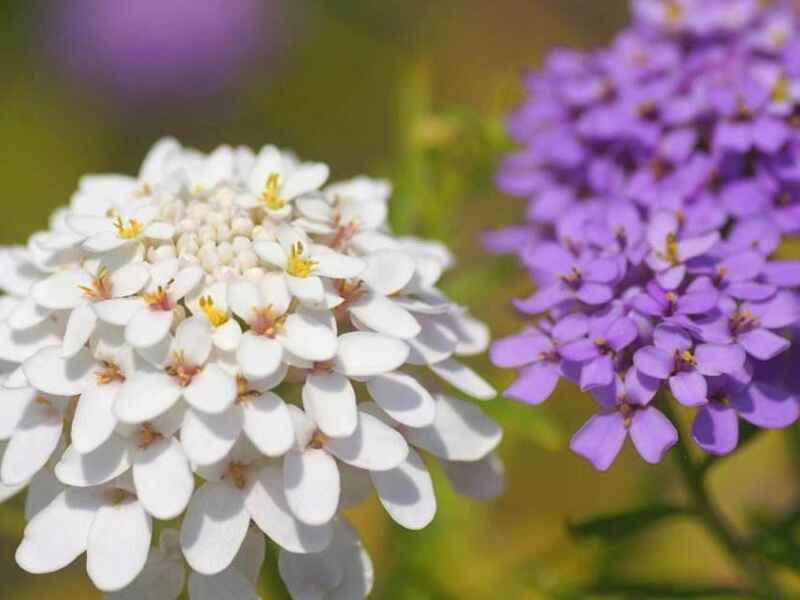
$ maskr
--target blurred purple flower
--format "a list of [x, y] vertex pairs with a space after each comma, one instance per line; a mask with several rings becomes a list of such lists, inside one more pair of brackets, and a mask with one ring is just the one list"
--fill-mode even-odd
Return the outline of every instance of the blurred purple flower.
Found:
[[240, 83], [245, 75], [260, 67], [274, 54], [281, 38], [281, 0], [104, 0], [72, 0], [47, 3], [41, 31], [46, 52], [67, 76], [99, 93], [110, 93], [121, 103], [134, 105], [205, 99]]
[[521, 147], [503, 160], [496, 179], [502, 191], [528, 200], [525, 222], [485, 235], [489, 250], [517, 253], [537, 284], [535, 293], [514, 303], [524, 313], [542, 315], [542, 321], [528, 333], [496, 342], [492, 358], [500, 366], [523, 369], [506, 395], [532, 403], [544, 401], [562, 377], [580, 385], [599, 401], [602, 409], [573, 437], [572, 448], [600, 469], [608, 468], [629, 434], [643, 459], [657, 463], [678, 435], [658, 406], [672, 398], [698, 410], [692, 433], [697, 444], [710, 453], [723, 454], [736, 448], [740, 417], [760, 427], [786, 427], [800, 416], [800, 378], [786, 362], [797, 360], [794, 342], [800, 329], [800, 261], [772, 258], [784, 236], [800, 234], [800, 24], [788, 1], [767, 4], [754, 0], [633, 0], [634, 23], [608, 47], [585, 54], [565, 48], [553, 51], [542, 70], [525, 78], [530, 97], [508, 119], [509, 132]]

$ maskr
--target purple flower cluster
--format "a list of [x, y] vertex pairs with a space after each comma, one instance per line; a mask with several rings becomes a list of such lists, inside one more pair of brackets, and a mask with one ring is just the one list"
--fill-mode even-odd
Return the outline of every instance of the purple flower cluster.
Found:
[[600, 469], [609, 468], [629, 434], [642, 459], [655, 464], [677, 440], [678, 431], [662, 410], [669, 397], [696, 410], [692, 431], [693, 440], [710, 454], [723, 455], [737, 447], [740, 418], [762, 428], [786, 427], [800, 418], [800, 379], [791, 366], [800, 359], [800, 261], [776, 259], [777, 246], [800, 231], [800, 21], [788, 2], [763, 3], [758, 0], [634, 0], [634, 23], [607, 47], [587, 54], [565, 49], [553, 51], [542, 70], [527, 77], [530, 98], [509, 118], [509, 129], [520, 148], [504, 160], [497, 178], [503, 192], [529, 199], [525, 223], [486, 234], [486, 245], [497, 252], [516, 252], [538, 286], [535, 294], [514, 303], [521, 312], [537, 316], [537, 321], [517, 335], [496, 341], [492, 357], [497, 366], [519, 368], [519, 376], [505, 395], [534, 405], [546, 400], [562, 377], [576, 383], [595, 398], [600, 409], [574, 436], [570, 447]]

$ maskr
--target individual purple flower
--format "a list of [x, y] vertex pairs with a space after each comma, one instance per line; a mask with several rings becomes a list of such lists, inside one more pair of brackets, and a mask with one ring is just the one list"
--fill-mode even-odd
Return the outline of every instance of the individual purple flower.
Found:
[[526, 299], [515, 301], [516, 306], [521, 310], [530, 313], [538, 313], [570, 300], [575, 300], [591, 305], [601, 305], [613, 299], [613, 290], [611, 284], [618, 275], [618, 270], [615, 262], [610, 259], [595, 257], [590, 252], [578, 257], [556, 243], [543, 243], [534, 247], [528, 255], [526, 262], [531, 269], [542, 274], [549, 283]]
[[610, 314], [597, 315], [587, 320], [588, 324], [586, 335], [563, 345], [559, 351], [563, 358], [581, 365], [580, 376], [580, 389], [587, 390], [609, 385], [614, 381], [615, 371], [621, 352], [637, 339], [639, 331], [635, 322], [628, 317], [615, 315], [613, 310]]
[[506, 397], [532, 404], [540, 404], [551, 395], [562, 374], [562, 357], [559, 351], [562, 347], [585, 335], [588, 330], [587, 319], [581, 315], [569, 316], [554, 324], [543, 322], [516, 335], [497, 340], [491, 348], [491, 359], [496, 365], [508, 368], [520, 368], [520, 375], [504, 393]]
[[706, 377], [741, 373], [745, 363], [745, 354], [740, 347], [734, 344], [713, 344], [705, 343], [695, 345], [689, 334], [678, 327], [670, 325], [662, 325], [656, 328], [654, 335], [654, 344], [640, 348], [633, 357], [633, 362], [639, 371], [658, 380], [667, 380], [671, 392], [679, 402], [688, 406], [699, 406], [707, 400], [707, 384]]
[[655, 318], [690, 329], [694, 327], [690, 317], [707, 313], [716, 308], [720, 295], [718, 290], [710, 284], [699, 289], [692, 289], [694, 284], [690, 285], [688, 289], [683, 292], [667, 291], [653, 279], [646, 285], [644, 290], [633, 297], [631, 304], [633, 308], [644, 315]]
[[[746, 250], [731, 253], [721, 257], [705, 257], [689, 267], [691, 272], [702, 276], [695, 279], [689, 287], [689, 291], [695, 294], [711, 293], [716, 292], [734, 300], [764, 301], [773, 296], [777, 290], [777, 286], [759, 281], [760, 277], [765, 270], [767, 263], [765, 257], [758, 252], [751, 250]], [[711, 305], [695, 314], [710, 311], [715, 305]]]
[[709, 392], [708, 403], [700, 408], [695, 416], [692, 427], [692, 436], [696, 443], [712, 455], [726, 455], [737, 447], [739, 435], [739, 418], [759, 427], [771, 429], [787, 427], [797, 421], [800, 416], [800, 404], [795, 396], [783, 387], [763, 381], [752, 381], [745, 384], [729, 376], [709, 379]]
[[642, 459], [652, 464], [659, 463], [666, 451], [675, 444], [678, 438], [678, 431], [662, 412], [650, 404], [658, 388], [658, 382], [640, 373], [635, 369], [630, 369], [623, 380], [618, 375], [612, 384], [593, 391], [593, 395], [601, 407], [600, 411], [590, 418], [573, 437], [569, 445], [572, 450], [585, 458], [599, 470], [607, 470], [620, 451], [628, 434]]
[[653, 270], [660, 285], [667, 290], [674, 290], [680, 286], [686, 273], [686, 261], [701, 256], [712, 248], [719, 239], [719, 234], [714, 232], [698, 237], [684, 237], [680, 235], [681, 224], [677, 215], [669, 212], [659, 212], [652, 216], [647, 233], [647, 237], [650, 248], [650, 252], [647, 257], [647, 263]]

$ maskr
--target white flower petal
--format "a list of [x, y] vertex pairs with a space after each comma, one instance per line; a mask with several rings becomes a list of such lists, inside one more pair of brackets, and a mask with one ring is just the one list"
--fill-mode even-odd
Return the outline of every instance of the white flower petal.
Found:
[[30, 521], [41, 512], [61, 493], [65, 490], [65, 486], [56, 478], [52, 470], [46, 468], [39, 471], [33, 478], [28, 485], [28, 489], [25, 504], [25, 520]]
[[124, 326], [128, 324], [138, 312], [147, 308], [145, 301], [141, 298], [122, 298], [103, 301], [94, 304], [94, 309], [100, 319], [105, 322], [113, 325]]
[[45, 308], [56, 310], [73, 309], [86, 302], [86, 294], [82, 287], [91, 288], [93, 284], [93, 278], [83, 270], [77, 269], [57, 273], [37, 283], [31, 290], [31, 296], [36, 303]]
[[291, 295], [296, 298], [303, 304], [310, 307], [316, 307], [321, 305], [325, 297], [325, 291], [321, 279], [313, 274], [304, 278], [287, 275], [286, 280]]
[[85, 454], [95, 450], [111, 436], [118, 421], [113, 412], [113, 406], [117, 395], [121, 387], [121, 383], [115, 382], [104, 385], [90, 379], [87, 383], [76, 408], [71, 430], [72, 444], [78, 452]]
[[144, 568], [148, 556], [152, 534], [152, 521], [139, 502], [129, 499], [118, 504], [102, 506], [97, 512], [89, 533], [87, 552], [87, 574], [98, 589], [111, 592], [120, 590], [132, 583]]
[[499, 426], [473, 404], [439, 394], [437, 398], [436, 420], [431, 426], [415, 429], [409, 428], [405, 430], [406, 437], [412, 445], [422, 448], [441, 458], [459, 461], [474, 461], [483, 458], [497, 447], [502, 437], [502, 432]]
[[310, 554], [296, 554], [285, 551], [280, 552], [278, 565], [281, 578], [285, 584], [293, 600], [326, 600], [330, 592], [340, 585], [344, 578], [344, 570], [333, 550], [325, 552]]
[[253, 249], [260, 258], [267, 263], [283, 270], [287, 265], [287, 257], [282, 247], [277, 242], [260, 240], [253, 243]]
[[186, 572], [182, 562], [169, 558], [159, 548], [151, 548], [145, 567], [133, 583], [126, 588], [117, 592], [106, 593], [104, 600], [177, 600], [185, 586]]
[[393, 250], [380, 250], [370, 254], [366, 259], [367, 267], [359, 276], [372, 289], [378, 293], [387, 296], [392, 295], [404, 288], [410, 281], [415, 272], [415, 263], [405, 252]]
[[232, 352], [237, 349], [242, 337], [242, 330], [240, 325], [235, 319], [229, 319], [225, 324], [215, 329], [212, 335], [212, 339], [215, 346], [223, 352]]
[[301, 309], [287, 317], [283, 330], [277, 337], [288, 351], [300, 358], [314, 362], [320, 362], [332, 359], [335, 355], [338, 343], [335, 332], [326, 318], [327, 314], [305, 309]]
[[270, 377], [280, 369], [284, 353], [283, 347], [277, 340], [262, 336], [247, 333], [243, 337], [237, 351], [237, 358], [244, 377], [250, 380], [264, 379]]
[[434, 318], [419, 316], [418, 321], [422, 328], [421, 332], [416, 338], [407, 341], [411, 349], [408, 361], [411, 365], [431, 365], [447, 359], [454, 353], [458, 343], [457, 337], [445, 324]]
[[88, 251], [94, 253], [107, 253], [122, 247], [130, 243], [132, 241], [120, 238], [116, 231], [104, 231], [91, 236], [83, 243], [83, 247]]
[[397, 467], [405, 460], [408, 454], [408, 445], [402, 435], [373, 416], [363, 412], [358, 413], [358, 427], [353, 435], [345, 438], [329, 438], [324, 446], [340, 460], [355, 467], [368, 470], [381, 471], [389, 470]]
[[157, 372], [144, 372], [140, 371], [125, 381], [117, 396], [114, 406], [114, 414], [122, 423], [136, 424], [148, 421], [168, 411], [181, 396], [182, 390], [170, 377], [163, 373]]
[[183, 512], [188, 504], [194, 489], [194, 479], [187, 459], [179, 442], [174, 438], [160, 440], [143, 449], [136, 449], [132, 454], [134, 484], [140, 501], [150, 515], [158, 519], [167, 520], [175, 518]]
[[302, 195], [319, 189], [326, 181], [329, 175], [329, 169], [327, 165], [323, 163], [304, 163], [295, 168], [288, 176], [286, 181], [281, 187], [282, 194], [288, 199], [292, 199]]
[[384, 335], [368, 332], [351, 332], [340, 336], [335, 366], [336, 370], [345, 375], [359, 377], [375, 375], [392, 371], [404, 364], [409, 355], [409, 348], [405, 342]]
[[172, 310], [167, 311], [147, 309], [142, 309], [137, 312], [127, 324], [125, 332], [125, 337], [127, 342], [136, 348], [148, 348], [156, 345], [165, 339], [168, 335], [174, 319], [174, 314]]
[[48, 506], [33, 518], [26, 528], [24, 537], [16, 552], [16, 560], [18, 565], [27, 572], [35, 574], [55, 572], [67, 566], [80, 556], [87, 548], [90, 529], [101, 502], [92, 491], [72, 488], [60, 493]]
[[70, 315], [67, 325], [62, 346], [62, 356], [65, 358], [70, 358], [74, 356], [86, 345], [95, 329], [98, 319], [97, 315], [91, 306], [87, 305], [83, 305], [73, 310]]
[[387, 471], [369, 473], [377, 490], [381, 503], [393, 519], [399, 524], [409, 529], [418, 530], [425, 528], [435, 517], [437, 505], [432, 480], [427, 468], [420, 457], [413, 449], [409, 449], [409, 453], [406, 461], [394, 469]]
[[289, 411], [283, 400], [275, 394], [270, 392], [266, 392], [254, 399], [242, 402], [243, 426], [244, 432], [254, 445], [266, 456], [279, 456], [285, 454], [292, 446], [295, 440], [293, 425]]
[[313, 256], [317, 263], [315, 272], [320, 276], [338, 279], [350, 279], [358, 277], [366, 268], [366, 264], [362, 259], [335, 252], [321, 252]]
[[465, 365], [454, 359], [450, 358], [430, 366], [430, 369], [440, 377], [462, 392], [468, 395], [481, 400], [489, 400], [495, 398], [498, 393], [487, 381], [481, 377], [473, 370]]
[[232, 281], [229, 286], [227, 299], [228, 305], [233, 312], [247, 323], [251, 323], [255, 318], [255, 309], [261, 306], [263, 302], [260, 291], [254, 282], [243, 280]]
[[297, 519], [290, 510], [284, 491], [283, 475], [280, 469], [270, 466], [262, 468], [249, 490], [246, 500], [246, 505], [253, 520], [263, 532], [281, 547], [291, 552], [302, 554], [320, 552], [330, 545], [333, 531], [329, 523], [317, 526], [307, 525]]
[[0, 481], [7, 485], [18, 485], [29, 481], [47, 462], [57, 447], [60, 439], [63, 427], [63, 417], [60, 411], [32, 403], [27, 409], [20, 421], [5, 450], [0, 467]]
[[94, 486], [109, 482], [127, 471], [130, 467], [129, 441], [115, 434], [91, 453], [80, 454], [72, 447], [67, 448], [55, 468], [56, 477], [64, 484], [75, 487], [85, 487]]
[[468, 462], [449, 461], [440, 459], [440, 463], [456, 492], [464, 496], [483, 501], [494, 499], [502, 494], [505, 486], [503, 465], [497, 453], [493, 452], [478, 461]]
[[39, 325], [30, 329], [22, 331], [12, 331], [6, 322], [0, 322], [0, 359], [15, 363], [23, 362], [40, 350], [48, 347], [59, 346], [61, 341], [57, 325], [53, 320], [47, 320]]
[[172, 301], [176, 302], [188, 295], [202, 283], [204, 276], [204, 271], [199, 267], [193, 266], [182, 269], [178, 272], [169, 288], [169, 296]]
[[273, 310], [276, 314], [283, 314], [289, 309], [292, 299], [292, 297], [287, 285], [286, 277], [282, 274], [277, 272], [267, 272], [261, 279], [259, 285], [261, 296], [264, 304], [271, 306]]
[[409, 312], [388, 298], [372, 293], [368, 293], [350, 306], [349, 310], [358, 320], [363, 325], [376, 332], [403, 339], [411, 339], [417, 337], [421, 331], [421, 326], [415, 317]]
[[163, 222], [154, 222], [146, 227], [143, 233], [145, 237], [158, 240], [171, 240], [175, 234], [175, 228], [170, 224]]
[[240, 572], [233, 568], [228, 568], [216, 575], [210, 576], [192, 572], [189, 577], [188, 588], [191, 600], [261, 600], [254, 585]]
[[286, 498], [293, 513], [300, 521], [313, 526], [323, 525], [331, 521], [338, 508], [340, 493], [340, 480], [339, 473], [335, 460], [324, 450], [308, 449], [301, 452], [291, 451], [284, 457], [284, 482]]
[[24, 363], [25, 375], [32, 386], [43, 392], [55, 395], [72, 396], [81, 394], [88, 377], [92, 376], [91, 372], [95, 363], [90, 353], [86, 349], [82, 350], [72, 358], [66, 359], [61, 356], [61, 349], [57, 347], [50, 347], [39, 351]]
[[219, 461], [227, 455], [233, 447], [242, 430], [243, 424], [242, 411], [236, 406], [231, 406], [227, 411], [219, 415], [209, 415], [191, 410], [186, 415], [181, 431], [181, 441], [185, 451], [190, 460], [199, 465], [210, 465]]
[[112, 294], [114, 298], [121, 298], [135, 294], [142, 290], [147, 283], [150, 277], [150, 272], [143, 264], [135, 263], [123, 266], [110, 274], [109, 278]]
[[236, 399], [237, 391], [236, 379], [221, 368], [215, 364], [209, 364], [193, 378], [192, 382], [183, 392], [184, 398], [194, 408], [205, 413], [216, 414], [222, 413], [230, 407]]
[[29, 329], [38, 325], [47, 320], [51, 313], [50, 309], [44, 308], [36, 303], [33, 298], [28, 297], [21, 302], [17, 304], [8, 317], [7, 322], [11, 329], [17, 331]]
[[201, 366], [205, 364], [211, 352], [213, 343], [211, 337], [212, 331], [211, 326], [206, 320], [199, 317], [193, 317], [184, 320], [178, 326], [175, 333], [175, 338], [174, 349], [182, 353], [185, 360], [191, 366]]
[[358, 424], [358, 418], [355, 392], [348, 378], [338, 373], [310, 373], [302, 390], [302, 398], [305, 411], [315, 421], [322, 432], [331, 437], [346, 437], [353, 434]]
[[403, 373], [396, 372], [377, 376], [370, 379], [367, 383], [367, 390], [376, 403], [393, 419], [399, 423], [412, 427], [424, 427], [433, 423], [436, 415], [436, 402], [429, 392], [414, 378]]
[[0, 440], [6, 440], [11, 436], [31, 404], [35, 399], [37, 394], [36, 390], [30, 387], [22, 387], [15, 389], [10, 389], [0, 388]]
[[226, 569], [232, 562], [239, 550], [248, 531], [250, 516], [245, 508], [243, 493], [226, 483], [206, 483], [196, 491], [190, 503], [182, 524], [180, 539], [185, 557], [192, 569], [204, 575], [214, 575]]

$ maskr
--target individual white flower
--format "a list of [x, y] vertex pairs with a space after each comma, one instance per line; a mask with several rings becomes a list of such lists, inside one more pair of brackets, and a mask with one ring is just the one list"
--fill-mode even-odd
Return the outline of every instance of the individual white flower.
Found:
[[320, 163], [300, 163], [292, 156], [282, 152], [273, 146], [265, 146], [258, 154], [246, 179], [246, 193], [238, 195], [238, 204], [245, 208], [262, 208], [271, 218], [284, 219], [292, 214], [292, 201], [301, 196], [319, 189], [327, 180], [329, 173], [327, 165]]
[[336, 513], [340, 502], [341, 481], [336, 459], [357, 468], [369, 471], [386, 471], [398, 467], [408, 456], [408, 445], [402, 436], [373, 416], [362, 411], [357, 411], [357, 426], [351, 436], [333, 438], [324, 434], [311, 416], [294, 406], [289, 406], [295, 426], [296, 445], [284, 458], [284, 483], [287, 500], [292, 511], [300, 521], [312, 525], [328, 523]]
[[298, 553], [319, 552], [329, 545], [333, 531], [328, 522], [308, 525], [295, 518], [289, 509], [283, 487], [280, 469], [265, 463], [262, 456], [247, 440], [241, 440], [226, 458], [213, 466], [198, 468], [198, 472], [206, 481], [194, 494], [183, 521], [180, 539], [184, 555], [192, 569], [204, 575], [216, 575], [230, 566], [246, 537], [251, 519], [265, 534], [282, 547]]
[[159, 204], [152, 202], [136, 203], [132, 206], [121, 207], [114, 216], [73, 215], [68, 221], [69, 226], [75, 233], [84, 237], [83, 247], [87, 252], [100, 254], [107, 253], [150, 240], [164, 240], [172, 238], [175, 232], [174, 228], [171, 224], [158, 220], [159, 212]]
[[278, 273], [268, 273], [258, 284], [243, 280], [231, 282], [228, 289], [228, 304], [233, 312], [247, 324], [249, 329], [244, 335], [237, 350], [237, 358], [243, 374], [248, 379], [258, 380], [270, 377], [279, 370], [284, 359], [284, 350], [301, 359], [311, 361], [324, 361], [332, 358], [336, 350], [335, 322], [330, 315], [317, 311], [300, 308], [291, 313], [292, 301], [285, 279]]
[[[203, 318], [191, 317], [181, 322], [172, 340], [166, 357], [161, 364], [138, 368], [135, 374], [126, 379], [118, 393], [114, 407], [114, 413], [121, 422], [132, 424], [142, 423], [168, 412], [181, 397], [192, 407], [205, 413], [222, 413], [236, 400], [236, 379], [213, 361], [211, 328]], [[126, 327], [126, 341], [129, 337], [128, 331]]]
[[284, 225], [276, 232], [277, 241], [257, 241], [254, 245], [255, 251], [262, 260], [282, 271], [285, 277], [286, 284], [292, 296], [304, 304], [313, 307], [320, 307], [326, 297], [322, 278], [339, 279], [348, 279], [356, 277], [364, 270], [365, 264], [361, 259], [336, 252], [325, 246], [313, 244], [303, 232], [291, 226]]
[[73, 447], [67, 448], [55, 469], [55, 475], [63, 484], [75, 487], [87, 487], [105, 484], [131, 470], [133, 482], [133, 489], [149, 514], [158, 519], [169, 520], [182, 514], [188, 503], [194, 488], [194, 482], [189, 463], [182, 447], [174, 435], [178, 431], [183, 415], [182, 410], [176, 409], [148, 422], [137, 425], [120, 425], [108, 440], [91, 452], [82, 455]]
[[[39, 321], [28, 321], [21, 328], [31, 327], [44, 320], [51, 311], [61, 310], [70, 311], [70, 315], [67, 321], [62, 350], [64, 357], [74, 356], [86, 343], [94, 331], [98, 319], [93, 305], [97, 302], [123, 298], [135, 295], [144, 288], [150, 277], [150, 271], [141, 263], [128, 264], [112, 271], [97, 261], [86, 261], [83, 267], [59, 272], [37, 283], [32, 289], [31, 298], [35, 304], [35, 309], [44, 317]], [[13, 329], [19, 328], [11, 320], [10, 324]]]
[[147, 560], [152, 534], [152, 520], [135, 496], [129, 478], [121, 478], [105, 485], [91, 488], [66, 488], [43, 510], [32, 519], [26, 528], [23, 539], [16, 553], [17, 563], [28, 572], [35, 574], [54, 572], [67, 566], [85, 552], [87, 556], [87, 572], [93, 583], [102, 591], [115, 591], [125, 588], [140, 574]]
[[344, 518], [340, 517], [335, 521], [333, 541], [325, 551], [315, 554], [301, 555], [282, 550], [279, 557], [279, 568], [281, 576], [294, 600], [365, 600], [372, 590], [374, 582], [374, 571], [372, 562], [356, 531]]

